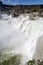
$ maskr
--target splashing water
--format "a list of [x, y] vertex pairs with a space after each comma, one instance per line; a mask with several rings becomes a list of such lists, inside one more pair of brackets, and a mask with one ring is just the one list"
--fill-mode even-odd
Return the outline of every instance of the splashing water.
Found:
[[[1, 15], [0, 18], [1, 16], [0, 23], [0, 51], [2, 51], [4, 53], [11, 54], [9, 53], [16, 54], [21, 54], [23, 57], [22, 62], [23, 64], [27, 62], [28, 60], [32, 59], [34, 52], [36, 48], [36, 44], [37, 40], [43, 33], [43, 19], [41, 18], [40, 18], [36, 20], [30, 20], [29, 18], [29, 14], [23, 14], [25, 15], [20, 15], [20, 16], [16, 18], [17, 17], [13, 18], [12, 18], [11, 14], [10, 16], [6, 15]], [[3, 49], [4, 49], [4, 50], [3, 51]]]

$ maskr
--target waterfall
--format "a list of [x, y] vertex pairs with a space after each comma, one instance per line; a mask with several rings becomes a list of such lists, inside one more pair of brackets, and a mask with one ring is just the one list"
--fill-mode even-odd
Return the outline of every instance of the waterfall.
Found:
[[17, 54], [21, 54], [23, 56], [22, 60], [22, 64], [25, 64], [28, 60], [32, 59], [34, 52], [35, 52], [37, 39], [43, 34], [43, 19], [41, 18], [40, 18], [36, 20], [30, 20], [29, 18], [29, 14], [22, 14], [18, 17], [17, 18], [15, 17], [10, 16], [12, 15], [8, 16], [6, 13], [6, 15], [2, 14], [0, 21], [0, 52], [8, 54], [13, 54], [11, 55]]

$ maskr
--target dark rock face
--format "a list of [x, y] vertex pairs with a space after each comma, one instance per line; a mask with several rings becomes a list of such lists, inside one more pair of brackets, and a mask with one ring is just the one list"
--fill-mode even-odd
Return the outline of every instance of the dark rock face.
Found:
[[2, 5], [2, 2], [0, 0], [0, 5]]
[[0, 3], [0, 10], [1, 10], [3, 6], [1, 0]]

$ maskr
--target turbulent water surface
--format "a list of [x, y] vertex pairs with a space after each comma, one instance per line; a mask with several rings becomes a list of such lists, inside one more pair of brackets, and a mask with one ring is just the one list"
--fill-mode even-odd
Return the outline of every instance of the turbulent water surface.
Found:
[[0, 52], [10, 54], [21, 54], [23, 57], [23, 62], [22, 60], [23, 64], [25, 60], [26, 63], [28, 60], [32, 59], [34, 53], [36, 48], [36, 43], [38, 38], [43, 35], [43, 19], [41, 18], [40, 18], [36, 20], [30, 20], [29, 18], [29, 14], [26, 14], [22, 15], [22, 13], [19, 17], [15, 18], [17, 17], [12, 17], [11, 15], [9, 16], [5, 14], [0, 14]]

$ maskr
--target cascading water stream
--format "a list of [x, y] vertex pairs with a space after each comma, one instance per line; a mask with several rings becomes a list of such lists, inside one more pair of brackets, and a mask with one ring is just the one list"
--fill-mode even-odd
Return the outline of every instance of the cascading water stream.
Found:
[[[21, 54], [23, 56], [23, 59], [22, 59], [22, 64], [25, 64], [28, 60], [32, 59], [34, 52], [36, 48], [36, 43], [39, 36], [41, 36], [43, 34], [43, 19], [42, 18], [40, 18], [36, 20], [31, 20], [29, 19], [29, 15], [28, 14], [25, 14], [25, 15], [20, 15], [19, 17], [16, 18], [13, 18], [11, 16], [6, 16], [4, 17], [4, 15], [1, 17], [1, 19], [0, 19], [0, 50], [2, 53], [7, 53], [8, 54], [12, 53], [12, 54]], [[7, 48], [9, 49], [6, 51]], [[7, 17], [5, 18], [5, 17]], [[6, 20], [5, 20], [6, 19]], [[4, 50], [3, 50], [4, 49]]]

